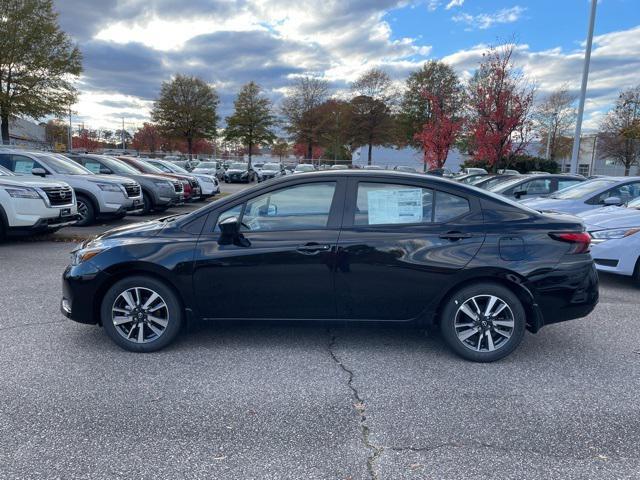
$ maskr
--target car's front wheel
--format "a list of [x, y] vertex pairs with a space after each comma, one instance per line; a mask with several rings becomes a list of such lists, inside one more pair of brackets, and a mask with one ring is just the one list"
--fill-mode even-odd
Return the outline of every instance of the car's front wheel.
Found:
[[453, 351], [465, 359], [478, 362], [492, 362], [505, 357], [515, 350], [523, 338], [526, 324], [526, 315], [521, 302], [514, 293], [502, 285], [486, 282], [482, 282], [474, 285], [470, 285], [459, 290], [448, 299], [442, 311], [440, 323], [443, 338]]
[[91, 224], [95, 221], [95, 210], [91, 201], [87, 198], [83, 196], [77, 196], [76, 201], [77, 206], [77, 210], [79, 217], [76, 226], [87, 226]]
[[182, 326], [182, 312], [179, 301], [173, 290], [157, 279], [143, 276], [135, 276], [118, 281], [108, 290], [103, 299], [101, 307], [101, 318], [103, 327], [110, 338], [123, 349], [135, 352], [152, 352], [163, 348], [170, 344], [177, 336]]

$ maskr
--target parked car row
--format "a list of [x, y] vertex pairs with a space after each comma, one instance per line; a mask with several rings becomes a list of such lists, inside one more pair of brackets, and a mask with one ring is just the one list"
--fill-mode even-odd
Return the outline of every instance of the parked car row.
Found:
[[70, 153], [64, 155], [56, 153], [3, 148], [0, 154], [0, 235], [50, 232], [72, 224], [83, 226], [89, 225], [99, 219], [121, 218], [129, 214], [144, 214], [163, 211], [186, 201], [197, 201], [220, 193], [219, 184], [215, 176], [203, 174], [191, 174], [168, 162], [130, 157], [116, 157], [105, 155]]

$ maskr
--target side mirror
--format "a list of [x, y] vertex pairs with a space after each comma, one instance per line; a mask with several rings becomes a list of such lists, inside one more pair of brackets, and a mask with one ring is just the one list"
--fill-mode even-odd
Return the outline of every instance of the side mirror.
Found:
[[34, 175], [44, 177], [48, 174], [47, 173], [43, 168], [38, 167], [31, 169], [31, 173]]
[[608, 206], [618, 206], [623, 204], [621, 203], [623, 203], [619, 197], [609, 197], [605, 199], [604, 199], [602, 203], [603, 205]]
[[238, 217], [233, 216], [225, 219], [219, 223], [221, 234], [218, 243], [221, 245], [231, 245], [231, 244], [244, 247], [250, 246], [250, 242], [240, 232], [241, 223]]
[[100, 174], [111, 174], [113, 173], [110, 169], [105, 167], [101, 167], [99, 171]]
[[525, 190], [517, 190], [519, 191], [515, 191], [514, 194], [515, 198], [519, 199], [523, 196], [527, 194], [527, 191]]

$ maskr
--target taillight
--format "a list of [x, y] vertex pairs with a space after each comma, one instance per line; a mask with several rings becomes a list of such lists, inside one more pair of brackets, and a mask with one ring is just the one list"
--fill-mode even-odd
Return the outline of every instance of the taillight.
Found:
[[568, 232], [566, 233], [549, 233], [550, 237], [557, 240], [569, 243], [573, 245], [573, 247], [570, 253], [576, 254], [589, 252], [589, 249], [591, 241], [591, 237], [588, 233], [584, 232], [575, 233], [573, 232]]

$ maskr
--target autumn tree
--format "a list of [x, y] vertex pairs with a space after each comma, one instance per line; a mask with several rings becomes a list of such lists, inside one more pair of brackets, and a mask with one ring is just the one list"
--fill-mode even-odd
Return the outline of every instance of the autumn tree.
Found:
[[69, 127], [64, 122], [59, 119], [50, 119], [45, 125], [45, 135], [46, 141], [50, 147], [55, 147], [56, 144], [63, 145], [65, 146], [65, 149], [69, 149], [68, 142], [68, 137]]
[[152, 153], [158, 150], [162, 144], [163, 140], [156, 126], [150, 123], [145, 122], [142, 127], [137, 130], [134, 135], [131, 144], [133, 148], [139, 151], [147, 151]]
[[114, 134], [114, 138], [117, 143], [115, 144], [120, 146], [120, 148], [125, 149], [127, 144], [131, 143], [133, 139], [132, 135], [128, 130], [124, 129], [117, 129]]
[[281, 162], [288, 155], [290, 150], [289, 144], [283, 139], [278, 139], [273, 146], [271, 152], [271, 156], [278, 157]]
[[3, 143], [9, 143], [9, 118], [24, 115], [37, 119], [50, 114], [62, 116], [76, 100], [77, 92], [72, 82], [81, 72], [81, 53], [68, 36], [60, 29], [52, 0], [2, 0], [0, 11], [0, 130]]
[[453, 117], [451, 110], [447, 105], [442, 106], [442, 99], [436, 95], [426, 91], [423, 92], [424, 102], [428, 104], [429, 118], [424, 124], [421, 131], [415, 134], [415, 140], [420, 145], [423, 152], [423, 160], [425, 172], [428, 168], [442, 168], [444, 165], [451, 147], [455, 142], [458, 134], [462, 126], [462, 119]]
[[387, 73], [379, 69], [372, 69], [366, 72], [353, 83], [351, 90], [355, 96], [351, 101], [351, 131], [354, 146], [368, 146], [367, 161], [370, 166], [372, 162], [372, 149], [374, 145], [384, 145], [390, 143], [394, 138], [395, 129], [391, 107], [395, 93], [392, 82]]
[[474, 159], [487, 162], [496, 172], [500, 161], [506, 162], [505, 168], [512, 157], [523, 153], [530, 139], [531, 125], [531, 111], [533, 100], [533, 87], [527, 84], [522, 74], [516, 70], [512, 62], [514, 46], [510, 44], [492, 48], [484, 54], [479, 68], [469, 82], [467, 90], [470, 112], [469, 127]]
[[181, 138], [187, 142], [189, 156], [193, 154], [193, 144], [195, 139], [207, 139], [215, 137], [218, 117], [217, 110], [219, 99], [214, 89], [204, 81], [196, 77], [181, 75], [177, 75], [172, 81], [163, 82], [159, 96], [155, 102], [151, 114], [152, 120], [156, 123], [160, 132], [163, 136]]
[[276, 136], [273, 130], [275, 121], [273, 114], [270, 100], [262, 95], [260, 87], [252, 81], [242, 87], [234, 103], [234, 113], [226, 119], [225, 139], [229, 141], [237, 140], [248, 150], [250, 167], [254, 150], [262, 144], [270, 145], [275, 140]]
[[535, 128], [541, 140], [539, 151], [539, 155], [546, 155], [547, 144], [549, 147], [549, 158], [553, 160], [566, 157], [570, 155], [572, 147], [571, 129], [575, 123], [577, 114], [574, 104], [577, 97], [570, 93], [566, 87], [562, 87], [550, 93], [535, 109], [533, 116]]
[[287, 122], [286, 129], [296, 143], [305, 145], [307, 158], [313, 158], [314, 146], [318, 145], [321, 120], [320, 113], [317, 108], [328, 98], [328, 83], [323, 80], [310, 77], [299, 78], [283, 101], [282, 112]]
[[423, 131], [424, 125], [430, 122], [433, 123], [433, 110], [434, 102], [425, 97], [425, 91], [430, 96], [436, 98], [441, 114], [454, 119], [461, 115], [464, 104], [464, 88], [452, 67], [440, 61], [431, 60], [425, 63], [421, 69], [410, 74], [405, 83], [405, 90], [402, 98], [399, 119], [403, 140], [409, 144], [421, 148], [422, 144], [415, 135]]
[[620, 94], [613, 108], [608, 113], [601, 125], [598, 140], [598, 150], [600, 158], [610, 158], [624, 166], [624, 175], [628, 176], [632, 166], [640, 164], [640, 85], [624, 91]]

